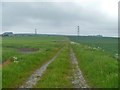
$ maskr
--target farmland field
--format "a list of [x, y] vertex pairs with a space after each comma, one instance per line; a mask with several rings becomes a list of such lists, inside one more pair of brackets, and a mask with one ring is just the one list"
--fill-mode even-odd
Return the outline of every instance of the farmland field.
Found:
[[[31, 86], [37, 88], [75, 88], [75, 84], [79, 84], [80, 83], [72, 79], [77, 78], [74, 75], [74, 71], [71, 71], [75, 69], [72, 63], [71, 62], [70, 49], [72, 48], [75, 55], [77, 59], [78, 64], [78, 68], [82, 71], [82, 74], [87, 84], [90, 88], [117, 88], [118, 86], [118, 62], [116, 57], [115, 56], [118, 52], [117, 43], [117, 39], [113, 38], [97, 37], [77, 37], [73, 36], [69, 37], [61, 36], [15, 36], [11, 37], [3, 37], [2, 40], [2, 87], [5, 88], [18, 88], [22, 86], [23, 84], [26, 88], [26, 84], [27, 81], [31, 81], [30, 84], [32, 85], [27, 85], [27, 86]], [[29, 77], [32, 75], [34, 77], [35, 75], [35, 71], [39, 75], [35, 77], [35, 79], [37, 78], [35, 85]], [[40, 69], [38, 69], [42, 67], [46, 67], [44, 72]], [[50, 61], [52, 61], [50, 63], [46, 64], [46, 63]], [[82, 87], [85, 85], [81, 86], [77, 85], [77, 86]], [[55, 54], [58, 53], [57, 55]], [[81, 82], [82, 84], [82, 79]]]
[[77, 42], [83, 44], [94, 47], [100, 47], [106, 51], [112, 54], [114, 54], [118, 53], [118, 38], [106, 37], [102, 37], [88, 36], [81, 36], [77, 37], [73, 36], [71, 36], [69, 37], [71, 41]]

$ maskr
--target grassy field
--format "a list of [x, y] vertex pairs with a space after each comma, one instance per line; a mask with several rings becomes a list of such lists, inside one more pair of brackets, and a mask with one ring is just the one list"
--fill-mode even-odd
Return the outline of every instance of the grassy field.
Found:
[[[3, 38], [3, 57], [3, 61], [9, 61], [5, 67], [3, 62], [3, 70], [2, 68], [3, 77], [2, 75], [3, 80], [2, 81], [4, 89], [6, 87], [16, 87], [22, 83], [23, 83], [26, 78], [37, 68], [41, 66], [41, 65], [47, 61], [52, 57], [53, 57], [56, 52], [64, 45], [64, 41], [62, 40], [67, 40], [63, 37], [45, 36], [46, 37], [42, 36], [44, 37], [7, 37]], [[29, 48], [37, 48], [38, 51], [32, 52], [33, 51], [28, 51], [31, 53], [26, 53], [26, 50], [21, 52], [19, 49], [23, 49], [23, 48], [28, 50], [32, 50]], [[14, 62], [14, 58], [12, 57], [17, 57], [17, 62]], [[13, 77], [15, 78], [10, 78]], [[54, 38], [56, 39], [53, 39]]]
[[47, 88], [58, 87], [62, 88], [67, 87], [73, 87], [70, 80], [71, 75], [70, 53], [70, 44], [73, 49], [78, 60], [79, 66], [84, 76], [86, 81], [90, 87], [96, 87], [107, 88], [105, 87], [113, 88], [118, 87], [118, 65], [117, 58], [112, 57], [117, 53], [118, 53], [118, 49], [117, 46], [118, 46], [116, 38], [90, 37], [77, 37], [51, 36], [17, 36], [13, 37], [3, 37], [2, 40], [2, 60], [1, 60], [3, 65], [2, 66], [2, 83], [3, 88], [17, 87], [23, 84], [28, 77], [37, 69], [39, 68], [54, 56], [60, 49], [64, 47], [63, 51], [62, 51], [56, 59], [50, 64], [40, 80], [35, 87], [39, 88]]
[[104, 50], [110, 54], [114, 54], [113, 55], [117, 53], [118, 53], [118, 39], [117, 38], [107, 37], [102, 37], [88, 36], [80, 36], [78, 37], [73, 36], [69, 37], [71, 41], [77, 42], [83, 44], [83, 45], [87, 45], [93, 47], [97, 47], [95, 48], [100, 47]]
[[[40, 51], [47, 49], [54, 48], [54, 46], [59, 47], [59, 46], [64, 44], [64, 40], [67, 40], [63, 37], [57, 37], [57, 38], [53, 36], [38, 36], [38, 37], [36, 36], [22, 37], [18, 36], [20, 37], [6, 37], [2, 38], [2, 47], [3, 45], [2, 50], [3, 48], [2, 55], [2, 60], [3, 62], [8, 59], [11, 58], [13, 57], [11, 56], [18, 56], [25, 53], [21, 53], [23, 52], [19, 50], [22, 48], [29, 48], [27, 49], [31, 48], [38, 49]], [[51, 47], [49, 46], [50, 44], [51, 46]]]
[[118, 62], [116, 57], [115, 59], [115, 56], [118, 52], [118, 40], [117, 38], [103, 37], [95, 37], [87, 36], [89, 37], [84, 36], [76, 37], [73, 36], [69, 37], [72, 42], [75, 42], [72, 45], [74, 51], [78, 59], [79, 65], [85, 77], [85, 78], [91, 87], [104, 87], [102, 88], [110, 87], [108, 88], [114, 87], [118, 87]]
[[116, 87], [117, 89], [118, 85], [118, 61], [114, 58], [110, 57], [109, 54], [106, 53], [100, 50], [97, 50], [91, 49], [87, 46], [78, 44], [72, 44], [73, 49], [78, 59], [79, 66], [82, 71], [84, 76], [86, 80], [89, 85], [90, 86], [96, 88], [111, 88]]

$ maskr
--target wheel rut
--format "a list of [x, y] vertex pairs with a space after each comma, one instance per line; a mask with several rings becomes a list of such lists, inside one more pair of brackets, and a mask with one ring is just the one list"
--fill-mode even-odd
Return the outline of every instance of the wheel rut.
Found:
[[86, 82], [79, 67], [78, 64], [77, 59], [74, 52], [73, 51], [72, 47], [70, 50], [70, 55], [72, 66], [72, 73], [73, 71], [72, 79], [72, 83], [75, 89], [76, 88], [88, 88], [89, 87]]
[[59, 54], [60, 54], [63, 49], [64, 48], [60, 49], [57, 53], [53, 58], [43, 65], [38, 69], [27, 79], [23, 85], [18, 88], [32, 88], [35, 84], [36, 86], [36, 84], [41, 78], [41, 77], [46, 69], [47, 69], [48, 65], [54, 61]]

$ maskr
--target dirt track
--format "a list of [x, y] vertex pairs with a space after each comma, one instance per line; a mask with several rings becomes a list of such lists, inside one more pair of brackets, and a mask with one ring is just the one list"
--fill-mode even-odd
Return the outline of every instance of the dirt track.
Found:
[[70, 54], [72, 66], [72, 73], [73, 71], [72, 79], [72, 83], [75, 89], [76, 88], [87, 88], [90, 86], [87, 85], [85, 80], [80, 69], [79, 68], [78, 64], [77, 59], [72, 49], [70, 49]]
[[[70, 55], [72, 67], [72, 72], [71, 76], [72, 80], [72, 85], [73, 83], [74, 88], [87, 88], [90, 86], [87, 85], [85, 80], [82, 74], [80, 69], [79, 69], [77, 60], [74, 53], [72, 49], [70, 49]], [[32, 88], [35, 84], [36, 86], [36, 84], [41, 78], [41, 77], [46, 69], [47, 69], [48, 65], [53, 62], [56, 58], [61, 52], [63, 49], [62, 47], [62, 49], [58, 51], [58, 52], [53, 58], [43, 65], [38, 69], [27, 79], [23, 85], [18, 88]]]

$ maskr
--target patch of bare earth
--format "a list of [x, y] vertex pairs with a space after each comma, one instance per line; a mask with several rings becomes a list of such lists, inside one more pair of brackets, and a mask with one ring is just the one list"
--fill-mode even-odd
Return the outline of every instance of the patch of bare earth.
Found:
[[26, 54], [32, 53], [40, 50], [37, 48], [21, 48], [17, 50], [20, 52]]
[[41, 77], [47, 68], [50, 63], [53, 62], [60, 53], [62, 49], [60, 50], [59, 50], [55, 56], [53, 58], [43, 65], [38, 69], [27, 79], [23, 85], [18, 88], [32, 88], [35, 84], [36, 86], [36, 84], [41, 78]]
[[72, 49], [70, 49], [70, 54], [72, 66], [72, 73], [73, 71], [72, 79], [72, 83], [75, 88], [88, 88], [89, 87], [86, 82], [79, 67], [78, 64], [77, 59]]
[[0, 67], [4, 67], [12, 63], [11, 60], [8, 60], [4, 61], [4, 62], [0, 64]]

